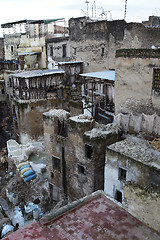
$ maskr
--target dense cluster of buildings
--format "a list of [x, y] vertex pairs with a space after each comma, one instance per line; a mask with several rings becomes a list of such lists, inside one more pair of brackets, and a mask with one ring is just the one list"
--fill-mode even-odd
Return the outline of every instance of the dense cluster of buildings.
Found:
[[[0, 39], [0, 111], [2, 120], [10, 113], [13, 120], [13, 127], [12, 136], [19, 144], [26, 145], [30, 142], [43, 143], [46, 159], [46, 178], [48, 182], [49, 200], [53, 209], [50, 215], [43, 218], [43, 223], [57, 239], [63, 239], [57, 229], [58, 224], [66, 225], [66, 218], [69, 217], [69, 225], [74, 218], [87, 221], [86, 214], [90, 215], [93, 220], [78, 230], [76, 226], [68, 228], [65, 225], [65, 233], [68, 239], [146, 239], [153, 232], [151, 239], [160, 239], [159, 231], [160, 221], [160, 128], [160, 17], [151, 16], [149, 20], [141, 23], [128, 23], [123, 20], [112, 21], [91, 19], [87, 17], [69, 19], [69, 27], [64, 26], [64, 19], [28, 20], [2, 24], [4, 31], [4, 38]], [[149, 232], [144, 237], [142, 228], [134, 232], [132, 223], [139, 220], [154, 230], [142, 226]], [[126, 216], [124, 225], [111, 229], [113, 222], [123, 221], [122, 215]], [[100, 219], [102, 215], [102, 228], [99, 232], [93, 216]], [[97, 229], [93, 236], [92, 230], [84, 231], [90, 224]], [[88, 213], [78, 213], [81, 208], [85, 208], [90, 203]], [[8, 165], [14, 165], [13, 155], [8, 161]], [[110, 220], [105, 219], [103, 213], [107, 211], [106, 215], [111, 216]], [[43, 227], [38, 222], [33, 227], [33, 229]], [[132, 220], [126, 211], [135, 216]], [[1, 132], [5, 132], [7, 128], [1, 127]], [[125, 227], [126, 221], [129, 221], [127, 231]], [[112, 210], [118, 215], [115, 220]], [[134, 235], [127, 235], [130, 229]], [[70, 211], [74, 215], [71, 221]], [[58, 209], [58, 204], [65, 207]], [[82, 233], [81, 238], [76, 237]], [[5, 138], [11, 138], [10, 134]], [[23, 193], [27, 200], [27, 194]], [[93, 205], [97, 206], [97, 212]], [[32, 230], [30, 234], [36, 234]], [[17, 193], [20, 198], [21, 192]], [[28, 159], [21, 159], [20, 162]]]

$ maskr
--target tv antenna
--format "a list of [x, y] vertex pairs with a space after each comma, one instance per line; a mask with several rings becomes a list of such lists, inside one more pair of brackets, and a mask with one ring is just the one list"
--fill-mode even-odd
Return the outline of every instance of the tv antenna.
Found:
[[88, 15], [88, 7], [89, 1], [87, 0], [85, 1], [87, 8], [87, 17]]
[[124, 20], [126, 17], [127, 5], [127, 0], [125, 0], [125, 7], [124, 16]]

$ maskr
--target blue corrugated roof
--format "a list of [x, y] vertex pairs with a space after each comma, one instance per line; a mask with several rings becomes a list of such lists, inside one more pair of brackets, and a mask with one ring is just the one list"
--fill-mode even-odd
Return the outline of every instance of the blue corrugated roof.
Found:
[[80, 74], [80, 76], [94, 78], [104, 79], [106, 80], [115, 81], [115, 71], [111, 70], [113, 71], [107, 71], [95, 72]]

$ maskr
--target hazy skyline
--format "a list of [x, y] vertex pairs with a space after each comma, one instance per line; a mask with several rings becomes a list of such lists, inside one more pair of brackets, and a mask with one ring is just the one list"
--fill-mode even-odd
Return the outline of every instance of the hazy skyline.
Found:
[[[64, 0], [55, 2], [52, 0], [0, 0], [1, 11], [0, 18], [0, 24], [27, 19], [32, 19], [34, 20], [39, 19], [62, 18], [64, 17], [67, 20], [72, 17], [80, 17], [85, 15], [84, 12], [87, 13], [87, 6], [84, 0], [79, 0], [75, 1], [71, 0], [65, 1]], [[136, 22], [147, 21], [149, 16], [153, 15], [160, 16], [160, 5], [159, 0], [128, 0], [127, 7], [127, 13], [126, 20], [127, 22], [136, 21]], [[111, 11], [113, 21], [114, 19], [124, 19], [125, 0], [113, 0], [109, 2], [102, 0], [89, 0], [88, 8], [89, 16], [92, 17], [92, 7], [96, 2], [96, 14], [98, 18], [102, 12], [102, 6], [105, 12]], [[93, 12], [95, 16], [95, 9]]]

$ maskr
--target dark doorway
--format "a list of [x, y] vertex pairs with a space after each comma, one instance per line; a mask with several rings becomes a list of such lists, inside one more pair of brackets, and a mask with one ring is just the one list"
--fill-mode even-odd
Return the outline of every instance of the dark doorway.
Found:
[[118, 190], [116, 190], [116, 194], [115, 198], [118, 202], [122, 203], [122, 192]]

